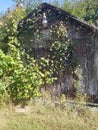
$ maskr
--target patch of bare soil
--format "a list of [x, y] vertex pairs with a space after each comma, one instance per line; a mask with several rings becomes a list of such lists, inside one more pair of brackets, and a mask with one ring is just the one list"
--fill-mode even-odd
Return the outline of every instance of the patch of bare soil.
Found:
[[32, 109], [28, 106], [22, 107], [19, 105], [17, 106], [15, 106], [14, 110], [16, 111], [14, 112], [22, 113], [26, 113], [30, 111]]

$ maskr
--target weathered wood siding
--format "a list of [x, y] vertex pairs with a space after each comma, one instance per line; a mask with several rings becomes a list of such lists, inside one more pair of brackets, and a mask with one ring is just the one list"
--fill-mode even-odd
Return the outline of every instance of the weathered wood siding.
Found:
[[81, 84], [82, 83], [81, 87], [83, 87], [85, 93], [86, 93], [90, 95], [94, 95], [98, 96], [98, 35], [88, 28], [87, 28], [80, 26], [76, 26], [78, 25], [71, 23], [69, 23], [66, 25], [69, 33], [69, 37], [72, 39], [74, 39], [78, 42], [76, 52], [75, 51], [76, 56], [79, 60], [80, 61], [80, 65], [82, 73], [82, 77], [83, 77]]

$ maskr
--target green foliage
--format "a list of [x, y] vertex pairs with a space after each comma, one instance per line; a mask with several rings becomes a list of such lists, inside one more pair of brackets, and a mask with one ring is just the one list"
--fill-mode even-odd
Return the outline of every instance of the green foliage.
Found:
[[[42, 0], [35, 0], [37, 1], [33, 0], [23, 0], [23, 9], [24, 7], [27, 14], [29, 13], [40, 4], [42, 3]], [[12, 0], [18, 4], [20, 4], [20, 1], [18, 0]]]
[[[45, 68], [48, 63], [45, 59], [41, 59], [40, 64], [41, 66], [39, 67], [38, 63], [32, 58], [23, 51], [20, 50], [20, 44], [17, 37], [18, 35], [17, 26], [19, 21], [23, 16], [24, 18], [24, 10], [18, 8], [12, 12], [6, 17], [4, 22], [0, 29], [0, 39], [1, 37], [0, 43], [1, 47], [0, 52], [0, 90], [0, 95], [1, 97], [6, 95], [8, 97], [15, 103], [17, 103], [22, 102], [39, 95], [39, 86], [43, 85], [50, 84], [53, 82], [53, 77], [52, 79], [50, 71], [46, 70]], [[24, 61], [24, 56], [25, 58], [26, 61]]]
[[[17, 28], [18, 22], [21, 15], [21, 19], [23, 15], [23, 10], [22, 10], [19, 8], [16, 9], [18, 10], [14, 10], [11, 14], [6, 17], [4, 22], [0, 29], [0, 36], [1, 40], [0, 43], [2, 51], [1, 49], [0, 52], [0, 85], [0, 96], [5, 96], [5, 94], [10, 97], [11, 100], [16, 103], [21, 101], [30, 99], [31, 98], [35, 95], [38, 95], [38, 87], [42, 84], [41, 73], [39, 70], [39, 69], [34, 60], [28, 57], [29, 63], [30, 64], [24, 64], [22, 58], [24, 54], [24, 53], [22, 54], [20, 50], [20, 43], [18, 42], [17, 35]], [[20, 14], [21, 11], [21, 14], [19, 17], [18, 13]], [[5, 46], [5, 50], [4, 48]]]
[[3, 40], [6, 36], [7, 38], [7, 42], [6, 40], [7, 48], [7, 54], [3, 53], [3, 51], [6, 52], [2, 49], [4, 48], [0, 48], [3, 50], [0, 50], [0, 78], [1, 82], [0, 91], [1, 96], [5, 95], [5, 94], [9, 95], [10, 99], [14, 102], [16, 103], [21, 101], [30, 99], [31, 98], [35, 95], [38, 95], [38, 87], [41, 85], [42, 81], [41, 77], [41, 73], [38, 68], [38, 67], [33, 59], [27, 59], [29, 60], [29, 64], [24, 64], [22, 58], [21, 60], [22, 55], [19, 48], [20, 46], [20, 45], [17, 38], [17, 22], [18, 22], [16, 17], [14, 17], [15, 15], [12, 17], [8, 18], [4, 25], [3, 24], [3, 29], [6, 29], [1, 31], [1, 36]]
[[50, 66], [49, 66], [51, 71], [53, 72], [53, 76], [55, 76], [59, 78], [63, 77], [66, 73], [72, 74], [75, 70], [79, 63], [77, 58], [75, 57], [74, 52], [76, 48], [77, 44], [77, 42], [69, 39], [67, 35], [67, 33], [66, 29], [63, 25], [62, 22], [59, 26], [58, 30], [55, 33], [55, 37], [54, 41], [51, 45], [49, 58], [50, 60]]
[[6, 54], [8, 52], [9, 48], [9, 44], [14, 44], [12, 45], [18, 46], [17, 35], [18, 31], [17, 33], [17, 27], [19, 20], [23, 18], [25, 16], [25, 12], [24, 9], [16, 8], [18, 9], [16, 9], [8, 14], [6, 14], [6, 16], [3, 21], [3, 25], [0, 26], [0, 49], [2, 49]]
[[75, 70], [79, 63], [77, 58], [75, 57], [74, 53], [73, 53], [77, 44], [76, 42], [72, 42], [72, 41], [67, 39], [66, 42], [67, 44], [60, 43], [62, 44], [58, 43], [60, 42], [55, 42], [52, 46], [50, 50], [50, 60], [51, 58], [50, 62], [50, 66], [53, 73], [53, 74], [59, 78], [63, 76], [66, 72], [70, 74], [72, 74]]
[[40, 71], [41, 71], [42, 75], [41, 74], [42, 80], [42, 85], [44, 86], [52, 84], [57, 78], [55, 77], [53, 77], [53, 73], [52, 69], [49, 68], [50, 66], [49, 60], [44, 58], [40, 58], [39, 62], [38, 60], [39, 63], [38, 63]]
[[38, 68], [38, 66], [34, 65], [34, 62], [32, 59], [31, 63], [33, 63], [33, 66], [32, 64], [30, 65], [24, 65], [21, 59], [19, 59], [19, 55], [17, 59], [16, 57], [15, 59], [16, 55], [5, 55], [0, 49], [0, 77], [1, 83], [2, 83], [0, 87], [0, 92], [2, 96], [4, 93], [8, 93], [8, 94], [12, 100], [13, 102], [17, 102], [30, 99], [32, 97], [37, 94], [38, 94], [38, 87], [41, 85], [42, 81], [41, 77], [41, 73]]
[[84, 20], [91, 22], [89, 23], [94, 23], [97, 27], [98, 25], [98, 0], [93, 0], [95, 1], [91, 0], [86, 0], [84, 1], [86, 6], [85, 8], [86, 12], [85, 11], [86, 15], [84, 16]]
[[65, 0], [64, 4], [63, 5], [63, 9], [64, 9], [69, 12], [73, 15], [85, 21], [88, 21], [91, 25], [92, 23], [95, 24], [97, 27], [98, 23], [98, 0], [81, 0], [75, 1], [77, 0], [72, 0], [68, 1], [70, 0]]
[[67, 49], [65, 44], [61, 44], [58, 42], [54, 42], [56, 43], [52, 44], [52, 46], [50, 50], [50, 57], [49, 55], [50, 59], [50, 67], [52, 71], [54, 76], [61, 77], [65, 70], [65, 69], [67, 66], [65, 63], [66, 59], [66, 55], [65, 52], [66, 54], [66, 49]]

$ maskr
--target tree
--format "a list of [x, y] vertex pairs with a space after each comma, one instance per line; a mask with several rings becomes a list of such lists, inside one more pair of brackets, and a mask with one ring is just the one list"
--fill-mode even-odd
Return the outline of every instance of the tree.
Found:
[[40, 4], [42, 3], [42, 0], [35, 0], [37, 1], [33, 0], [14, 0], [13, 1], [17, 3], [15, 4], [21, 5], [22, 3], [23, 7], [23, 9], [24, 7], [27, 14], [29, 13]]
[[86, 12], [85, 13], [84, 19], [85, 21], [89, 21], [90, 23], [94, 23], [97, 27], [98, 23], [98, 0], [93, 0], [95, 1], [91, 0], [86, 0], [84, 1], [86, 6], [85, 9]]
[[8, 10], [4, 18], [3, 19], [3, 23], [0, 27], [0, 47], [6, 54], [8, 51], [9, 45], [8, 44], [10, 40], [10, 43], [12, 39], [12, 43], [16, 44], [14, 43], [18, 41], [16, 40], [17, 38], [17, 27], [18, 23], [25, 15], [25, 10], [20, 8], [17, 8], [12, 11]]
[[68, 1], [70, 0], [66, 0], [64, 3], [63, 8], [64, 9], [69, 12], [73, 15], [85, 21], [87, 21], [91, 24], [94, 23], [92, 24], [98, 25], [98, 0], [93, 0], [95, 1], [91, 0], [78, 0], [80, 1], [74, 0], [75, 1], [72, 0]]

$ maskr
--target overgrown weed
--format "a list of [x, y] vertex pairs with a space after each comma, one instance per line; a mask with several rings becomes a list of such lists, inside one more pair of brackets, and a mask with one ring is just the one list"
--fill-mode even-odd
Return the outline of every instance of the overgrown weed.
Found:
[[[28, 106], [26, 106], [23, 108], [21, 108], [21, 106], [14, 106], [11, 103], [4, 108], [0, 108], [0, 123], [1, 121], [0, 128], [1, 126], [0, 130], [54, 130], [52, 129], [59, 130], [97, 130], [98, 126], [98, 111], [94, 110], [93, 111], [89, 108], [85, 106], [78, 105], [74, 105], [74, 108], [71, 104], [67, 104], [63, 107], [60, 106], [63, 104], [54, 105], [50, 103], [52, 102], [46, 103], [48, 102], [41, 103], [41, 101], [39, 101], [32, 99], [28, 104]], [[18, 111], [16, 111], [16, 107], [17, 107]]]

